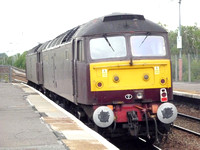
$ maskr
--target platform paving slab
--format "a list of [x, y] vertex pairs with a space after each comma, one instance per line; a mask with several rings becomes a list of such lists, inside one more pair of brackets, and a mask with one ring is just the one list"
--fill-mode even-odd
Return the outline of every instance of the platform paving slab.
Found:
[[27, 89], [27, 93], [23, 91], [20, 87], [7, 83], [0, 83], [0, 150], [66, 150], [67, 148], [62, 142], [58, 140], [54, 133], [48, 127], [40, 118], [41, 118], [40, 114], [34, 110], [32, 106], [25, 100], [29, 93], [35, 92]]
[[200, 83], [196, 83], [182, 82], [173, 82], [173, 94], [178, 96], [182, 96], [191, 98], [200, 99]]

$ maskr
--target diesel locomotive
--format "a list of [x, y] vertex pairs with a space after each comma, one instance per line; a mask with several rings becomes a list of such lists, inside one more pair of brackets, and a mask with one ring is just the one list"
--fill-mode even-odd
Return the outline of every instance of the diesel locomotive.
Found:
[[160, 26], [148, 20], [142, 15], [116, 13], [98, 18], [69, 30], [58, 36], [54, 39], [38, 45], [27, 52], [26, 61], [26, 71], [28, 84], [36, 87], [57, 102], [62, 101], [65, 107], [71, 108], [76, 113], [79, 118], [86, 118], [92, 122], [98, 131], [107, 136], [129, 135], [136, 136], [142, 136], [159, 141], [163, 134], [167, 134], [171, 125], [177, 116], [177, 108], [169, 101], [173, 100], [173, 94], [171, 74], [171, 65], [170, 54], [167, 31]]

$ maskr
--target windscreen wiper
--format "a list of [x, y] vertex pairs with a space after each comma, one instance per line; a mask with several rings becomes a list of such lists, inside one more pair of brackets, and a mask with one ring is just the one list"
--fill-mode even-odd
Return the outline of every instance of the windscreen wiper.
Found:
[[151, 33], [149, 32], [147, 32], [145, 37], [141, 43], [139, 47], [143, 44], [149, 35], [151, 35]]
[[114, 52], [115, 51], [109, 41], [106, 35], [104, 34], [103, 36], [106, 41], [113, 51]]

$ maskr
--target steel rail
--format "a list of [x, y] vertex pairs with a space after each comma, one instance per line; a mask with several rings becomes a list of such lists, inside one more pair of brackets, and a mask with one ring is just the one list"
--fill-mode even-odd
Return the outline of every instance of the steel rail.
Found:
[[17, 67], [12, 66], [12, 69], [15, 70], [19, 71], [20, 72], [25, 73], [25, 70], [17, 68]]
[[183, 127], [177, 125], [173, 125], [174, 128], [175, 126], [175, 128], [186, 132], [200, 137], [200, 133], [193, 131], [189, 129], [187, 129]]
[[12, 71], [12, 80], [16, 82], [26, 83], [27, 78], [26, 80], [26, 74], [25, 70], [20, 69], [13, 66], [11, 67]]
[[[163, 150], [157, 146], [153, 144], [151, 145], [154, 149], [161, 150]], [[148, 142], [144, 139], [140, 137], [138, 139], [144, 142], [145, 143], [146, 143]]]
[[196, 121], [200, 121], [200, 118], [191, 116], [186, 114], [180, 113], [178, 113], [178, 117], [179, 116], [191, 119]]
[[19, 77], [26, 78], [26, 76], [25, 75], [17, 74], [12, 75], [14, 76], [18, 76]]

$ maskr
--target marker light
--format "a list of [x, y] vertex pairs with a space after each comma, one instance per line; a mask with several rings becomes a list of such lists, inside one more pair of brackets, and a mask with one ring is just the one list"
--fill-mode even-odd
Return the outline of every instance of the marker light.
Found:
[[165, 84], [166, 83], [165, 79], [161, 79], [160, 83], [161, 81], [161, 84]]
[[96, 84], [96, 85], [98, 88], [102, 88], [103, 84], [103, 83], [98, 81]]
[[165, 88], [161, 88], [163, 89], [160, 89], [160, 98], [161, 102], [167, 102], [168, 100], [167, 94], [167, 90]]

